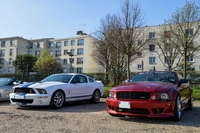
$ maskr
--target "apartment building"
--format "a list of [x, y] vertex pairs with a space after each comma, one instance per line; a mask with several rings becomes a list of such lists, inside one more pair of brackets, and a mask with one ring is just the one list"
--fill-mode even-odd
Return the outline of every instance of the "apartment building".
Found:
[[56, 39], [52, 38], [46, 38], [30, 40], [29, 39], [25, 39], [21, 37], [16, 37], [0, 38], [0, 73], [15, 73], [15, 69], [12, 66], [12, 61], [15, 60], [17, 55], [29, 54], [35, 56], [39, 55], [43, 50], [46, 50], [50, 52], [50, 54], [54, 55], [59, 63], [61, 63], [64, 72], [73, 72], [84, 73], [102, 72], [104, 71], [102, 67], [97, 64], [93, 59], [91, 55], [92, 51], [92, 46], [94, 39], [91, 35], [86, 34], [81, 31], [79, 31], [77, 35], [72, 37]]
[[[96, 63], [92, 57], [92, 47], [94, 39], [92, 36], [82, 32], [83, 31], [78, 31], [76, 36], [56, 39], [52, 38], [33, 39], [27, 39], [20, 37], [16, 37], [0, 38], [0, 73], [15, 73], [15, 69], [12, 66], [12, 61], [15, 60], [17, 55], [29, 54], [35, 56], [39, 55], [43, 50], [46, 50], [56, 57], [57, 61], [61, 64], [64, 72], [92, 73], [95, 72], [105, 72], [104, 68]], [[152, 42], [148, 44], [148, 49], [142, 53], [138, 53], [138, 58], [131, 62], [130, 67], [131, 72], [136, 72], [147, 71], [155, 69], [161, 71], [167, 70], [167, 68], [163, 66], [164, 57], [158, 54], [160, 50], [156, 44]], [[145, 26], [146, 35], [147, 39], [154, 40], [158, 38], [157, 33], [160, 31], [159, 26]], [[200, 71], [200, 52], [196, 52], [196, 53], [186, 60], [190, 63], [192, 63], [192, 67], [197, 71]]]

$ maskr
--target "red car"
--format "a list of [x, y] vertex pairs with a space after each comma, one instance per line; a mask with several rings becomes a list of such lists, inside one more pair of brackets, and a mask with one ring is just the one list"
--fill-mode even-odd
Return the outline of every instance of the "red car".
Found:
[[137, 74], [130, 79], [129, 83], [124, 84], [111, 88], [108, 93], [107, 100], [106, 98], [107, 111], [110, 115], [117, 116], [125, 115], [128, 116], [137, 116], [158, 117], [170, 117], [177, 121], [180, 121], [181, 115], [182, 110], [187, 108], [192, 110], [193, 106], [192, 88], [191, 88], [189, 83], [187, 79], [183, 79], [181, 75], [175, 72], [163, 71], [153, 71], [151, 72], [142, 72]]

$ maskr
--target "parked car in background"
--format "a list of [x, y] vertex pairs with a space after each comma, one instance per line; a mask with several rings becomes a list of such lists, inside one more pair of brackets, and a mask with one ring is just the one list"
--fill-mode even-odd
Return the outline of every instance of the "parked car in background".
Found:
[[80, 101], [85, 100], [89, 100], [93, 103], [98, 103], [104, 91], [104, 86], [101, 81], [96, 81], [90, 77], [83, 74], [71, 73], [63, 73], [61, 74], [54, 74], [47, 77], [40, 82], [32, 82], [18, 85], [13, 88], [13, 93], [10, 93], [10, 100], [11, 104], [13, 104], [21, 106], [46, 106], [50, 105], [54, 108], [58, 108], [62, 107], [65, 102]]
[[135, 116], [160, 117], [170, 117], [177, 121], [181, 119], [182, 114], [182, 110], [187, 108], [192, 110], [193, 106], [192, 88], [191, 88], [189, 83], [187, 79], [183, 79], [181, 75], [175, 72], [161, 71], [154, 71], [150, 72], [142, 72], [137, 74], [131, 78], [129, 83], [124, 84], [114, 87], [109, 90], [108, 95], [106, 101], [107, 107], [107, 111], [110, 115], [114, 115], [116, 116], [120, 115]]
[[0, 101], [4, 101], [9, 100], [9, 95], [12, 91], [12, 89], [14, 85], [13, 83], [16, 81], [15, 78], [0, 78]]

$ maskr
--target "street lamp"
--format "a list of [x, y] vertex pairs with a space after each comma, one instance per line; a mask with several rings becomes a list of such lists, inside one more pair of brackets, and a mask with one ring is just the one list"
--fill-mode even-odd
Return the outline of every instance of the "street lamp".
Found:
[[70, 74], [72, 71], [72, 64], [74, 60], [71, 58], [74, 56], [72, 52], [67, 52], [67, 53], [70, 57]]

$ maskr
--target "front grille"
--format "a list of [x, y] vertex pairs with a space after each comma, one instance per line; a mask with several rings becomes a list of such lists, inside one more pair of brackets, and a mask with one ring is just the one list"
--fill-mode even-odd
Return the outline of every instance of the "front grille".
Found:
[[31, 88], [15, 88], [14, 91], [14, 93], [24, 93], [25, 94], [30, 93], [28, 94], [32, 93], [30, 94], [36, 94], [36, 92]]
[[33, 99], [10, 99], [14, 102], [25, 103], [25, 104], [28, 103], [33, 103]]
[[144, 109], [136, 108], [126, 109], [120, 108], [119, 107], [118, 112], [123, 112], [137, 114], [141, 114], [148, 115], [151, 113], [147, 110], [149, 109]]
[[117, 98], [120, 99], [124, 99], [133, 100], [137, 99], [140, 100], [138, 99], [146, 100], [150, 99], [150, 93], [148, 92], [117, 92]]

